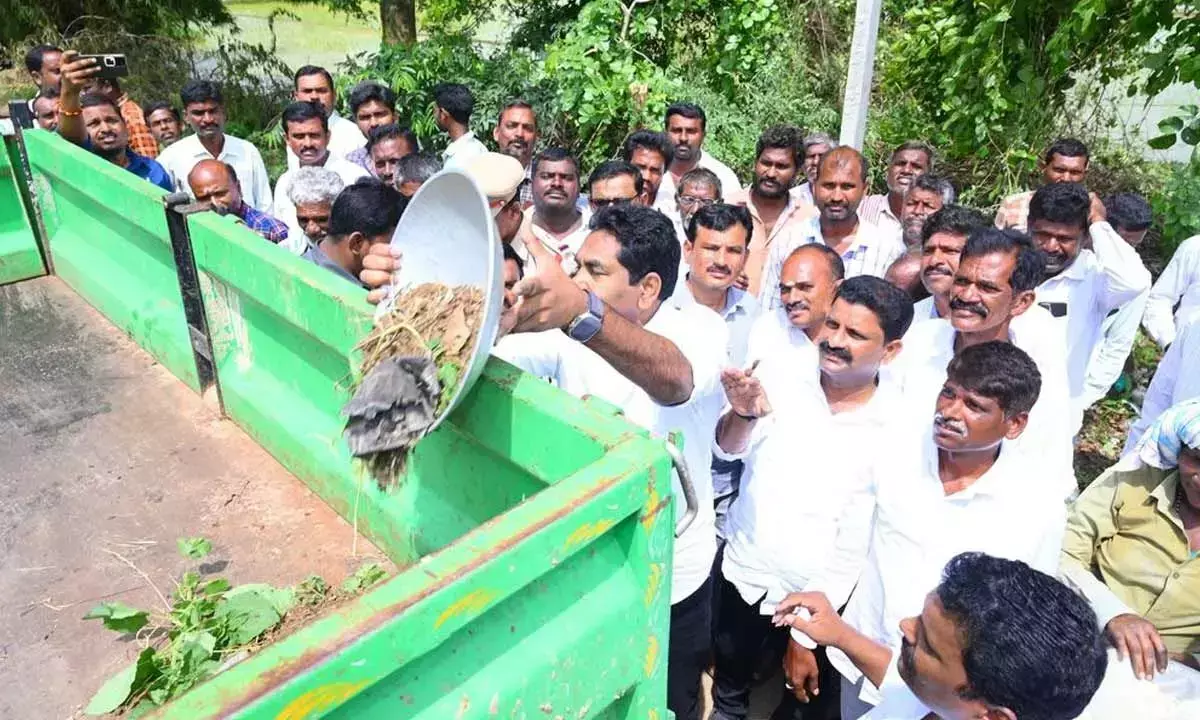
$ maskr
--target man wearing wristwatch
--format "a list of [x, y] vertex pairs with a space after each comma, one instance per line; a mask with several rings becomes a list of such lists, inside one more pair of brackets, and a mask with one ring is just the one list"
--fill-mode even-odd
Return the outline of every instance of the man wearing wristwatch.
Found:
[[[569, 278], [539, 242], [528, 246], [537, 263], [537, 273], [528, 275], [514, 287], [515, 304], [501, 322], [513, 330], [495, 346], [492, 353], [540, 377], [552, 377], [560, 388], [576, 396], [595, 395], [622, 409], [626, 419], [664, 437], [673, 430], [683, 432], [683, 452], [696, 488], [699, 507], [695, 522], [675, 541], [670, 644], [668, 650], [668, 706], [680, 720], [699, 720], [700, 675], [709, 664], [711, 608], [710, 570], [715, 552], [714, 516], [709, 468], [711, 439], [724, 398], [718, 376], [725, 361], [724, 324], [716, 314], [699, 306], [679, 307], [669, 301], [676, 283], [681, 251], [670, 221], [659, 212], [641, 206], [629, 205], [603, 208], [591, 219], [590, 232], [577, 253], [579, 271]], [[676, 479], [677, 514], [685, 507]]]
[[[717, 582], [714, 646], [713, 720], [745, 720], [756, 668], [783, 658], [788, 687], [772, 717], [778, 720], [835, 716], [840, 678], [822, 651], [804, 647], [770, 622], [774, 607], [787, 593], [802, 591], [824, 576], [838, 536], [839, 518], [852, 498], [853, 479], [868, 471], [862, 449], [876, 447], [897, 424], [896, 397], [888, 384], [879, 382], [880, 368], [900, 352], [901, 340], [914, 316], [908, 295], [883, 279], [865, 275], [844, 280], [814, 339], [819, 353], [819, 380], [764, 388], [756, 374], [759, 364], [745, 370], [731, 368], [721, 373], [730, 407], [717, 426], [715, 453], [721, 460], [744, 460], [743, 489], [730, 508], [725, 527], [726, 543]], [[846, 559], [845, 566], [862, 565], [864, 557]]]

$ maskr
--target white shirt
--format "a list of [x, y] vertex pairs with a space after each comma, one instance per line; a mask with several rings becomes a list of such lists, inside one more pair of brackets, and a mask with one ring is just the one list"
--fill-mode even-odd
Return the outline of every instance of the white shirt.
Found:
[[535, 207], [524, 209], [522, 223], [516, 235], [510, 243], [513, 249], [522, 261], [525, 275], [530, 275], [536, 268], [536, 263], [526, 247], [527, 242], [533, 239], [540, 240], [545, 247], [560, 257], [560, 260], [573, 259], [590, 233], [589, 223], [591, 214], [589, 209], [580, 210], [579, 226], [560, 239], [555, 236], [534, 222]]
[[854, 488], [865, 480], [852, 478], [866, 472], [870, 455], [862, 450], [879, 446], [889, 423], [896, 419], [894, 390], [882, 384], [864, 407], [833, 415], [817, 381], [811, 385], [814, 392], [796, 395], [786, 403], [769, 394], [774, 412], [756, 423], [745, 453], [729, 454], [713, 448], [721, 459], [745, 459], [740, 492], [728, 514], [722, 572], [748, 605], [766, 598], [773, 604], [789, 592], [808, 590], [810, 581], [824, 569], [834, 546], [840, 519]]
[[[726, 198], [739, 191], [741, 186], [736, 174], [726, 165], [701, 149], [700, 156], [696, 167], [708, 169], [716, 175], [721, 185], [721, 199]], [[682, 227], [679, 214], [676, 197], [677, 189], [674, 178], [669, 169], [669, 158], [668, 167], [664, 174], [656, 195], [653, 208], [660, 211], [675, 223]]]
[[[1034, 360], [1041, 376], [1041, 386], [1038, 398], [1031, 410], [1027, 429], [1012, 446], [1039, 460], [1042, 465], [1037, 477], [1047, 479], [1049, 494], [1061, 499], [1069, 496], [1077, 490], [1073, 468], [1073, 437], [1082, 421], [1073, 414], [1067, 385], [1064, 347], [1060, 336], [1054, 332], [1053, 318], [1042, 308], [1035, 306], [1011, 321], [1009, 328], [1011, 342]], [[934, 415], [937, 398], [947, 378], [946, 369], [954, 354], [954, 345], [957, 333], [948, 319], [937, 319], [915, 324], [905, 336], [900, 354], [889, 367], [885, 377], [897, 383], [905, 399], [904, 406], [916, 424], [926, 423]]]
[[1104, 398], [1120, 377], [1134, 344], [1148, 296], [1147, 290], [1108, 315], [1103, 324], [1101, 341], [1094, 351], [1087, 366], [1083, 393], [1079, 406], [1085, 409]]
[[922, 720], [932, 711], [921, 702], [903, 680], [898, 670], [899, 652], [893, 652], [891, 660], [879, 690], [881, 698], [878, 705], [858, 720]]
[[[274, 217], [288, 226], [288, 237], [279, 244], [297, 255], [303, 254], [308, 246], [309, 242], [298, 222], [295, 205], [288, 195], [289, 188], [297, 170], [287, 170], [279, 179], [276, 185], [274, 200], [271, 213]], [[328, 153], [322, 167], [332, 171], [338, 175], [347, 187], [357, 180], [369, 176], [366, 170], [355, 164]]]
[[174, 142], [160, 153], [157, 160], [169, 173], [177, 191], [186, 192], [194, 198], [187, 180], [188, 175], [198, 162], [205, 159], [216, 159], [233, 167], [236, 173], [243, 201], [259, 211], [271, 213], [272, 199], [269, 177], [259, 150], [250, 142], [224, 134], [224, 141], [220, 154], [214, 158], [203, 146], [197, 136], [193, 134]]
[[1163, 349], [1172, 342], [1176, 333], [1186, 321], [1200, 310], [1200, 235], [1189, 238], [1181, 243], [1151, 290], [1147, 301], [1143, 323], [1147, 333]]
[[[813, 388], [819, 379], [819, 357], [817, 347], [803, 330], [791, 324], [782, 306], [770, 310], [762, 309], [752, 325], [748, 337], [745, 367], [758, 362], [754, 375], [758, 377], [769, 397], [774, 397], [782, 404], [785, 392], [793, 392], [797, 382], [802, 381]], [[773, 406], [779, 406], [776, 401], [772, 401]]]
[[1082, 249], [1074, 261], [1060, 274], [1041, 283], [1036, 290], [1036, 302], [1055, 314], [1055, 324], [1065, 340], [1067, 349], [1067, 369], [1072, 399], [1078, 414], [1083, 412], [1084, 385], [1087, 365], [1101, 338], [1102, 326], [1109, 312], [1134, 299], [1150, 287], [1151, 279], [1135, 250], [1118, 235], [1107, 222], [1101, 221], [1089, 226], [1093, 249]]
[[[366, 146], [366, 138], [355, 122], [341, 117], [336, 111], [330, 113], [327, 123], [330, 136], [327, 148], [331, 155], [344, 160], [352, 151]], [[292, 170], [300, 167], [299, 160], [293, 151], [285, 144], [288, 170]]]
[[[919, 427], [921, 438], [910, 432], [890, 433], [892, 444], [878, 458], [847, 506], [827, 576], [814, 589], [830, 588], [827, 593], [835, 608], [854, 584], [852, 574], [843, 569], [846, 558], [866, 557], [843, 617], [847, 623], [868, 637], [898, 653], [900, 642], [899, 620], [921, 613], [925, 595], [939, 584], [944, 567], [952, 557], [968, 550], [1025, 562], [1053, 576], [1057, 572], [1066, 519], [1066, 507], [1059, 496], [1030, 492], [1031, 479], [1040, 473], [1041, 459], [1016, 451], [1008, 441], [1002, 442], [997, 460], [985, 474], [965, 490], [946, 496], [939, 478], [938, 450], [932, 439], [931, 420]], [[843, 652], [830, 648], [830, 662], [852, 683], [863, 675]], [[878, 690], [866, 681], [860, 697], [873, 705], [879, 702]]]
[[1194, 316], [1183, 324], [1174, 340], [1160, 361], [1144, 397], [1140, 414], [1130, 429], [1124, 452], [1129, 453], [1152, 423], [1166, 410], [1179, 403], [1200, 396], [1200, 316]]
[[934, 297], [932, 295], [914, 303], [913, 307], [914, 311], [914, 316], [912, 326], [930, 320], [939, 319], [936, 308]]
[[811, 183], [807, 181], [794, 186], [788, 191], [795, 202], [802, 205], [815, 205]]
[[875, 195], [870, 195], [863, 198], [858, 209], [858, 214], [860, 218], [875, 225], [885, 232], [894, 235], [903, 243], [903, 227], [900, 219], [892, 212], [888, 198], [888, 193]]
[[464, 168], [471, 159], [488, 152], [487, 147], [474, 136], [473, 132], [468, 131], [448, 145], [442, 154], [445, 168]]
[[[656, 404], [649, 395], [586, 346], [574, 341], [558, 330], [531, 334], [510, 334], [497, 343], [492, 353], [537, 376], [552, 378], [558, 387], [575, 396], [594, 395], [623, 410], [626, 419], [665, 439], [671, 431], [681, 431], [684, 438], [683, 451], [695, 488], [699, 506], [695, 520], [675, 542], [671, 603], [677, 603], [694, 593], [708, 578], [716, 550], [710, 448], [725, 395], [720, 380], [724, 342], [713, 343], [712, 338], [721, 338], [726, 329], [715, 314], [697, 306], [682, 309], [664, 302], [644, 328], [673, 342], [691, 363], [694, 387], [692, 395], [685, 403], [669, 407]], [[678, 478], [673, 478], [676, 518], [686, 510]]]
[[[846, 278], [862, 275], [871, 275], [882, 278], [892, 263], [906, 253], [906, 248], [899, 236], [894, 236], [860, 218], [853, 241], [841, 256], [844, 264]], [[825, 243], [820, 228], [819, 216], [815, 216], [809, 220], [804, 228], [791, 233], [771, 244], [760, 284], [759, 303], [765, 308], [779, 306], [778, 286], [783, 263], [794, 250], [802, 245], [813, 242]]]
[[[724, 321], [727, 332], [726, 355], [726, 366], [741, 367], [745, 364], [749, 334], [754, 322], [758, 316], [758, 304], [751, 295], [737, 287], [731, 287], [726, 290], [725, 305], [717, 315]], [[711, 308], [699, 304], [695, 299], [687, 282], [687, 271], [678, 276], [674, 292], [669, 300], [678, 307], [693, 305], [714, 312]]]

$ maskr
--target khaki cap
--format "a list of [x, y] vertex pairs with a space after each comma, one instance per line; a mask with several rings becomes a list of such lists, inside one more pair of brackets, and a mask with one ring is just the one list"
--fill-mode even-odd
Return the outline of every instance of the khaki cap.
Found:
[[463, 169], [474, 181], [486, 196], [493, 216], [497, 215], [504, 206], [514, 198], [525, 177], [524, 169], [518, 160], [510, 156], [494, 152], [488, 152], [471, 159]]

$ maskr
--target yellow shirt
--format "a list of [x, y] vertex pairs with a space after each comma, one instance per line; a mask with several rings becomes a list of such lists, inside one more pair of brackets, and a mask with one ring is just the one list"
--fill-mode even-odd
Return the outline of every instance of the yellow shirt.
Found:
[[1118, 614], [1132, 612], [1145, 618], [1157, 628], [1170, 653], [1200, 653], [1200, 557], [1192, 557], [1182, 520], [1173, 506], [1178, 485], [1178, 472], [1146, 467], [1127, 471], [1119, 467], [1110, 468], [1077, 498], [1069, 512], [1062, 557], [1062, 574], [1080, 589], [1095, 608], [1102, 626]]

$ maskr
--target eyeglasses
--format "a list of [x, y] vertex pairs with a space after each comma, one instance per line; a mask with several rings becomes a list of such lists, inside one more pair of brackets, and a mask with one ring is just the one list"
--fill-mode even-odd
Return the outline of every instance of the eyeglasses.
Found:
[[687, 195], [679, 195], [677, 198], [679, 205], [693, 206], [699, 204], [707, 207], [716, 203], [716, 199], [704, 198]]
[[596, 198], [590, 198], [590, 202], [594, 208], [598, 209], [606, 207], [610, 207], [626, 205], [632, 203], [635, 198], [606, 198], [602, 199]]

